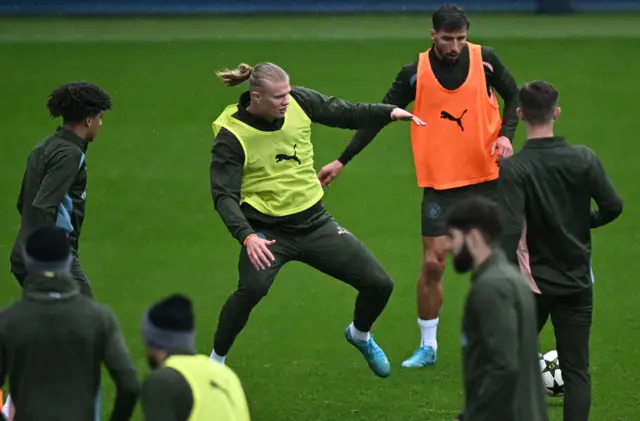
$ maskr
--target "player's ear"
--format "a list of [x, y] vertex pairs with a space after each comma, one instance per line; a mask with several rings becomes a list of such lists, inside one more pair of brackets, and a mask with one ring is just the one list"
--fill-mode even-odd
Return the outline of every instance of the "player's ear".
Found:
[[433, 28], [430, 32], [430, 36], [433, 42], [435, 43], [436, 39], [436, 32]]
[[470, 244], [468, 245], [475, 247], [477, 247], [483, 238], [481, 232], [476, 228], [474, 228], [469, 231], [468, 237]]
[[525, 121], [524, 115], [520, 107], [517, 107], [516, 112], [517, 115], [520, 120]]
[[561, 113], [561, 109], [560, 107], [556, 107], [556, 109], [554, 111], [553, 119], [556, 120], [558, 119]]

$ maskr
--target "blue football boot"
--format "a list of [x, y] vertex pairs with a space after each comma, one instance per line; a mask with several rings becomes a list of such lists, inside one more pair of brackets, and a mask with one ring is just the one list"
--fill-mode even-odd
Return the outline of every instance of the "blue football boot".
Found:
[[362, 353], [372, 371], [377, 375], [384, 378], [388, 377], [390, 373], [390, 363], [384, 352], [376, 343], [373, 339], [373, 335], [370, 334], [370, 337], [368, 341], [362, 341], [354, 339], [351, 334], [349, 326], [346, 328], [345, 334], [346, 340]]
[[428, 365], [434, 365], [437, 360], [437, 352], [433, 347], [429, 346], [421, 346], [412, 356], [402, 363], [402, 367], [409, 368], [417, 368], [424, 367]]

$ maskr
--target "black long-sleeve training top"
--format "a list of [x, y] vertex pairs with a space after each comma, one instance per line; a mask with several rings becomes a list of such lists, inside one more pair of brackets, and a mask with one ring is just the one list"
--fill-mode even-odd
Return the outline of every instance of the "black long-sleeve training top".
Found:
[[[605, 225], [616, 219], [622, 212], [622, 201], [612, 184], [596, 154], [585, 146], [568, 144], [563, 137], [556, 137], [528, 139], [520, 151], [502, 162], [498, 186], [500, 207], [504, 217], [504, 234], [502, 246], [510, 261], [517, 263], [517, 248], [526, 224], [526, 242], [531, 273], [541, 293], [555, 295], [573, 293], [592, 285], [591, 266], [591, 229]], [[593, 198], [599, 208], [593, 210], [590, 203]]]

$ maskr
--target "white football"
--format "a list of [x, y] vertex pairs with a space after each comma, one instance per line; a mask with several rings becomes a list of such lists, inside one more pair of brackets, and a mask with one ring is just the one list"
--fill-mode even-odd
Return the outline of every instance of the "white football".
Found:
[[543, 385], [547, 395], [556, 397], [564, 395], [564, 385], [558, 354], [556, 350], [552, 350], [543, 355], [541, 353], [539, 356], [540, 367]]

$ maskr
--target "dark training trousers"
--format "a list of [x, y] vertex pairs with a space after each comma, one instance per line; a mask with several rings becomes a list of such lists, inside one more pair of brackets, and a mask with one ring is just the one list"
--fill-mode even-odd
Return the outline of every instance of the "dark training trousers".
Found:
[[358, 291], [355, 305], [354, 326], [361, 331], [368, 332], [385, 307], [392, 292], [393, 285], [389, 276], [376, 259], [358, 239], [338, 225], [333, 219], [329, 219], [318, 227], [305, 233], [295, 234], [284, 233], [273, 229], [260, 231], [269, 240], [275, 239], [276, 243], [269, 248], [275, 259], [270, 268], [258, 271], [252, 266], [245, 248], [241, 249], [238, 266], [239, 276], [238, 288], [228, 299], [222, 308], [214, 340], [214, 349], [217, 355], [225, 356], [239, 334], [247, 323], [250, 313], [268, 292], [281, 268], [289, 261], [297, 261], [307, 264], [324, 273], [350, 285]]
[[[86, 275], [79, 262], [77, 257], [74, 255], [71, 265], [71, 276], [78, 284], [81, 294], [82, 294], [90, 298], [93, 298], [92, 288]], [[27, 273], [20, 272], [13, 272], [14, 276], [22, 288]]]
[[536, 294], [539, 332], [543, 329], [549, 316], [554, 327], [557, 351], [564, 383], [565, 392], [564, 397], [564, 421], [588, 421], [591, 403], [591, 385], [589, 367], [589, 347], [593, 308], [593, 286], [571, 295], [551, 296]]

